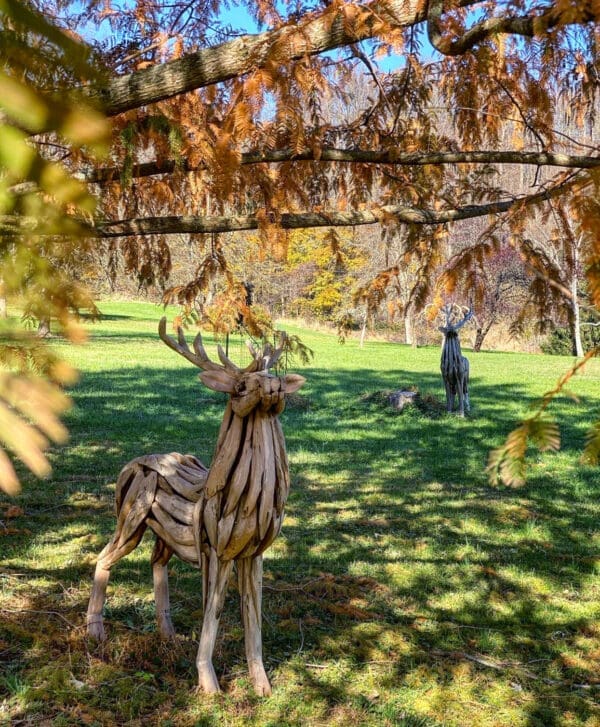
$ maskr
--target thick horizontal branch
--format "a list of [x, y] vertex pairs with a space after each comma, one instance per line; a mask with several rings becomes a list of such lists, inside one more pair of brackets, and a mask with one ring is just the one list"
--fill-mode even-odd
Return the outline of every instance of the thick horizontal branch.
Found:
[[[370, 151], [330, 148], [322, 148], [317, 156], [312, 149], [297, 153], [290, 150], [283, 150], [243, 153], [239, 162], [243, 165], [274, 163], [308, 161], [397, 165], [410, 166], [481, 163], [486, 164], [511, 164], [545, 166], [569, 168], [592, 168], [600, 166], [600, 157], [572, 155], [560, 153], [501, 151], [460, 151], [427, 153], [416, 152], [406, 153], [393, 150]], [[186, 161], [165, 160], [160, 162], [155, 161], [134, 165], [128, 176], [138, 178], [161, 174], [169, 174], [178, 169], [188, 172], [197, 170], [203, 166], [192, 166]], [[91, 170], [85, 177], [85, 181], [100, 184], [119, 179], [122, 170], [117, 167]]]
[[582, 3], [579, 12], [574, 13], [571, 7], [565, 10], [549, 7], [543, 14], [535, 15], [512, 16], [508, 15], [491, 17], [478, 22], [470, 28], [461, 36], [453, 38], [443, 36], [441, 28], [444, 0], [428, 0], [427, 25], [428, 38], [430, 42], [440, 53], [450, 56], [462, 55], [489, 37], [500, 34], [509, 34], [532, 38], [554, 28], [561, 23], [572, 24], [576, 23], [580, 24], [598, 21], [598, 13], [591, 4]]
[[[359, 226], [379, 223], [391, 218], [401, 222], [410, 224], [431, 225], [441, 224], [498, 213], [503, 213], [520, 204], [529, 204], [551, 198], [558, 189], [509, 200], [489, 203], [481, 205], [467, 205], [462, 207], [444, 210], [435, 210], [395, 205], [382, 206], [374, 210], [345, 212], [333, 211], [314, 213], [284, 213], [272, 223], [284, 229], [316, 228], [320, 227]], [[208, 217], [188, 216], [141, 218], [100, 223], [95, 227], [95, 233], [98, 237], [109, 238], [124, 236], [156, 234], [160, 235], [179, 234], [217, 233], [258, 229], [266, 223], [257, 216], [220, 216]]]
[[[426, 20], [427, 1], [422, 0], [374, 0], [365, 4], [346, 3], [341, 5], [333, 4], [321, 12], [309, 15], [297, 22], [272, 31], [249, 35], [123, 76], [111, 79], [106, 86], [89, 91], [109, 116], [119, 113], [243, 75], [254, 69], [263, 67], [269, 60], [284, 63], [315, 55], [381, 35], [387, 28], [406, 28]], [[495, 18], [482, 22], [463, 39], [448, 41], [441, 38], [438, 25], [441, 4], [440, 0], [431, 0], [430, 27], [435, 43], [445, 52], [460, 53], [495, 32], [507, 32], [525, 35], [541, 34], [560, 21], [560, 14], [552, 6], [542, 15], [531, 15], [509, 19], [505, 22]], [[477, 0], [459, 0], [457, 6], [466, 7], [477, 4]], [[596, 17], [590, 12], [575, 22], [586, 22]]]
[[[228, 42], [123, 76], [111, 79], [106, 86], [92, 90], [89, 94], [97, 100], [108, 115], [113, 115], [151, 103], [240, 76], [262, 66], [268, 61], [287, 62], [318, 54], [377, 36], [384, 27], [408, 27], [425, 20], [425, 3], [421, 0], [375, 0], [371, 3], [335, 5], [296, 23], [275, 30], [253, 35], [246, 35]], [[474, 5], [477, 0], [460, 0], [460, 6]]]

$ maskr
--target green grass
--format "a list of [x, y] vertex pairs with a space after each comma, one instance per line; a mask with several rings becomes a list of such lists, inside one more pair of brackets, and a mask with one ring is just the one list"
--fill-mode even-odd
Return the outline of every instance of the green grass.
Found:
[[[571, 362], [568, 358], [498, 353], [470, 353], [473, 413], [468, 419], [411, 410], [399, 414], [383, 405], [380, 391], [417, 386], [421, 393], [442, 397], [438, 348], [417, 349], [380, 342], [338, 344], [334, 336], [286, 327], [315, 350], [315, 360], [301, 371], [308, 381], [282, 416], [290, 456], [293, 487], [282, 534], [265, 556], [264, 651], [275, 694], [266, 700], [255, 697], [248, 683], [235, 589], [230, 589], [214, 660], [225, 693], [215, 698], [195, 694], [194, 658], [201, 621], [201, 590], [198, 572], [176, 560], [171, 561], [171, 596], [178, 641], [172, 648], [161, 643], [155, 632], [149, 561], [151, 538], [113, 569], [106, 611], [110, 639], [102, 647], [86, 642], [83, 626], [95, 557], [112, 533], [114, 483], [120, 467], [131, 458], [146, 452], [190, 451], [210, 462], [225, 398], [202, 387], [193, 368], [159, 342], [155, 328], [163, 310], [150, 304], [105, 303], [100, 306], [106, 318], [90, 326], [90, 342], [84, 347], [54, 344], [82, 373], [67, 420], [71, 442], [52, 451], [53, 478], [42, 483], [25, 476], [24, 494], [17, 500], [0, 499], [0, 722], [19, 724], [304, 725], [587, 725], [600, 725], [599, 471], [577, 463], [588, 426], [598, 415], [600, 361], [594, 361], [571, 383], [579, 401], [561, 398], [552, 406], [561, 423], [563, 447], [559, 453], [531, 453], [528, 484], [518, 490], [489, 486], [483, 471], [489, 449], [500, 444], [534, 399], [553, 386]], [[237, 338], [229, 351], [238, 364], [246, 359]], [[15, 503], [24, 514], [5, 517]]]

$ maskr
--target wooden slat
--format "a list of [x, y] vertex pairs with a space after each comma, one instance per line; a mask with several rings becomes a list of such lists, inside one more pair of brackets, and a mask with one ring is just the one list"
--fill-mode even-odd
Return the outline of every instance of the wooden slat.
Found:
[[151, 510], [153, 516], [163, 527], [169, 535], [168, 544], [179, 544], [188, 547], [195, 547], [195, 543], [191, 527], [178, 522], [155, 501], [152, 505]]
[[224, 489], [231, 471], [234, 465], [242, 445], [243, 419], [237, 416], [233, 416], [230, 426], [224, 438], [223, 443], [216, 452], [207, 478], [206, 487], [206, 497], [211, 498], [215, 493]]
[[231, 536], [230, 540], [221, 557], [224, 560], [229, 560], [237, 558], [242, 551], [257, 532], [257, 513], [255, 509], [249, 516], [243, 517], [239, 517], [236, 521]]
[[174, 542], [172, 538], [170, 538], [167, 530], [162, 526], [160, 522], [150, 515], [145, 519], [148, 525], [159, 537], [165, 541], [168, 545], [177, 555], [181, 559], [198, 567], [196, 548], [187, 546]]
[[260, 412], [256, 412], [252, 436], [252, 460], [251, 464], [249, 485], [245, 493], [243, 501], [243, 509], [242, 513], [244, 517], [248, 517], [255, 508], [261, 489], [264, 470], [264, 452], [263, 431], [262, 422], [263, 416]]
[[266, 418], [261, 416], [262, 438], [264, 453], [264, 469], [258, 515], [259, 537], [262, 541], [271, 522], [274, 506], [274, 500], [276, 479], [274, 455], [273, 448], [272, 417]]
[[226, 496], [226, 502], [223, 513], [225, 517], [229, 516], [237, 506], [241, 496], [248, 483], [249, 476], [252, 458], [252, 436], [254, 425], [254, 415], [250, 415], [247, 420], [245, 437], [241, 454], [235, 470], [231, 476]]
[[[137, 492], [137, 496], [131, 508], [123, 520], [119, 516], [119, 523], [122, 523], [118, 542], [119, 548], [130, 538], [140, 525], [148, 513], [152, 505], [157, 485], [157, 473], [151, 472], [146, 476], [142, 476], [142, 478], [136, 486]], [[131, 486], [131, 490], [137, 479], [137, 475]]]
[[171, 515], [174, 519], [187, 526], [191, 527], [194, 507], [194, 503], [177, 495], [170, 495], [161, 490], [159, 485], [156, 494], [155, 499], [162, 509]]

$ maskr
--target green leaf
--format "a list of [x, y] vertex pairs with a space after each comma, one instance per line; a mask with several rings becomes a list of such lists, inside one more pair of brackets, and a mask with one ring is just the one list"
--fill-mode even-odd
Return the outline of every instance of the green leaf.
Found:
[[6, 125], [0, 125], [0, 169], [4, 172], [8, 172], [17, 180], [23, 179], [27, 178], [29, 171], [32, 167], [36, 157], [35, 150], [26, 143], [26, 135], [18, 129], [14, 127]]
[[586, 444], [581, 459], [584, 464], [598, 465], [600, 458], [600, 420], [597, 420], [587, 434], [586, 439]]

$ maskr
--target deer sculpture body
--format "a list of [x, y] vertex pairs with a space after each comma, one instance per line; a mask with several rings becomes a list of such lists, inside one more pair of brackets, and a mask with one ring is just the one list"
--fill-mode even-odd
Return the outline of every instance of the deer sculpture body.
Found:
[[445, 316], [446, 325], [438, 328], [444, 337], [442, 348], [441, 363], [440, 367], [445, 388], [447, 412], [453, 412], [456, 396], [458, 395], [458, 415], [464, 417], [465, 411], [470, 412], [470, 406], [468, 389], [469, 379], [469, 363], [467, 358], [462, 355], [458, 334], [458, 330], [470, 320], [473, 314], [470, 307], [460, 322], [453, 321], [453, 306], [446, 305], [441, 309]]
[[158, 332], [166, 344], [202, 370], [200, 378], [208, 388], [230, 394], [210, 469], [192, 455], [169, 454], [142, 456], [128, 463], [120, 473], [116, 488], [117, 527], [112, 539], [99, 555], [87, 615], [88, 635], [99, 640], [105, 639], [102, 611], [111, 567], [138, 545], [146, 529], [150, 528], [157, 538], [151, 558], [158, 628], [162, 637], [173, 638], [175, 634], [170, 617], [167, 565], [173, 554], [202, 569], [204, 615], [197, 658], [199, 686], [210, 694], [220, 689], [212, 663], [212, 656], [229, 577], [235, 562], [240, 594], [246, 653], [251, 680], [257, 693], [267, 696], [272, 690], [262, 662], [261, 610], [262, 590], [262, 554], [280, 532], [290, 483], [284, 437], [278, 417], [285, 407], [285, 395], [297, 391], [306, 379], [298, 375], [274, 376], [268, 372], [282, 354], [283, 342], [275, 351], [268, 346], [262, 355], [251, 348], [254, 361], [244, 369], [237, 368], [219, 348], [220, 364], [209, 361], [198, 333], [191, 352], [180, 328], [177, 341], [166, 334], [166, 321], [163, 317]]

